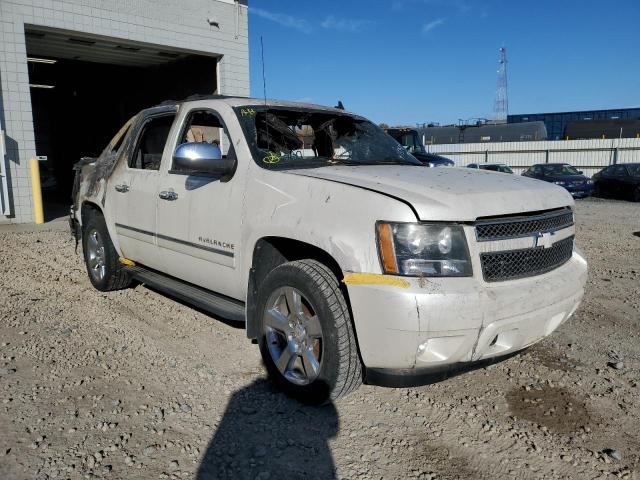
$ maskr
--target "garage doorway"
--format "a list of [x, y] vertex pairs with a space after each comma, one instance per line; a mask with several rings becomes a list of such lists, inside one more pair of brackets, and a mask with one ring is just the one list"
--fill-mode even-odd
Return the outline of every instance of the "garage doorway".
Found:
[[79, 32], [28, 27], [25, 32], [36, 149], [40, 162], [46, 220], [67, 215], [74, 174], [72, 167], [81, 157], [98, 155], [126, 120], [143, 108], [155, 105], [167, 99], [179, 100], [194, 94], [211, 94], [217, 92], [217, 64], [219, 57], [169, 49], [162, 46], [138, 43], [113, 38], [95, 37]]

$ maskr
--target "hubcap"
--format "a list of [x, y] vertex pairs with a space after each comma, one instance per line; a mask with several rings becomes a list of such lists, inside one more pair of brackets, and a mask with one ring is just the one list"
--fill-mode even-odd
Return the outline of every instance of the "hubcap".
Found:
[[320, 322], [313, 306], [298, 290], [292, 287], [282, 287], [272, 293], [267, 302], [263, 316], [266, 339], [270, 355], [276, 367], [285, 378], [296, 385], [306, 385], [314, 381], [320, 373], [323, 357], [322, 331]]
[[87, 261], [90, 273], [94, 280], [99, 281], [103, 280], [106, 274], [105, 250], [103, 241], [100, 234], [97, 230], [93, 229], [88, 234], [86, 245], [87, 245]]

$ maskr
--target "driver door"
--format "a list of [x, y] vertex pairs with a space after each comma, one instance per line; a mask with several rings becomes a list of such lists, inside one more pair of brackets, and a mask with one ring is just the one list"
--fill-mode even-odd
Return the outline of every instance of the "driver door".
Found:
[[[159, 253], [163, 260], [163, 268], [168, 273], [189, 282], [234, 298], [239, 298], [241, 291], [236, 267], [239, 263], [242, 195], [243, 185], [237, 175], [230, 178], [203, 174], [193, 174], [173, 168], [173, 155], [167, 155], [159, 179], [157, 240]], [[216, 111], [209, 108], [194, 108], [180, 113], [177, 138], [171, 146], [172, 152], [182, 143], [197, 142], [215, 143], [220, 146], [223, 156], [235, 156], [222, 116]]]

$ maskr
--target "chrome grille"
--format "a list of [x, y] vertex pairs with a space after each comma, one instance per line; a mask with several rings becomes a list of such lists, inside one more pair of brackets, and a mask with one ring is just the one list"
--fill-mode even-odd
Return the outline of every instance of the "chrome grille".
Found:
[[508, 251], [480, 253], [480, 257], [484, 279], [488, 282], [493, 282], [510, 280], [543, 274], [556, 268], [567, 262], [572, 257], [574, 237], [571, 236], [556, 243], [548, 248], [540, 247]]
[[539, 215], [506, 219], [481, 220], [477, 222], [475, 227], [476, 235], [478, 241], [487, 241], [530, 236], [539, 233], [559, 230], [573, 225], [573, 212], [569, 209], [562, 209]]

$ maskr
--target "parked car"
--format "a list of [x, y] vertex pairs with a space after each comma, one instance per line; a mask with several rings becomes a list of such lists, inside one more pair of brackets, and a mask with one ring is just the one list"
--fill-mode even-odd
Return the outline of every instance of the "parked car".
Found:
[[386, 133], [393, 137], [399, 143], [411, 154], [428, 167], [448, 167], [456, 165], [451, 159], [442, 156], [427, 152], [416, 130], [410, 128], [396, 127], [385, 129]]
[[533, 165], [521, 174], [527, 177], [553, 183], [565, 188], [572, 196], [577, 198], [590, 196], [593, 192], [593, 181], [584, 175], [583, 172], [578, 170], [569, 164], [563, 163], [546, 163]]
[[510, 167], [505, 164], [495, 163], [482, 163], [478, 164], [476, 163], [472, 163], [466, 166], [469, 168], [473, 168], [478, 169], [498, 172], [503, 173], [513, 174], [514, 173]]
[[628, 164], [616, 164], [605, 168], [593, 176], [594, 184], [594, 193], [598, 196], [607, 196], [630, 199], [640, 203], [640, 163], [630, 163]]
[[81, 241], [89, 280], [100, 292], [126, 288], [134, 280], [154, 287], [221, 317], [244, 322], [248, 338], [257, 342], [270, 378], [287, 393], [309, 403], [325, 402], [349, 393], [363, 382], [391, 386], [415, 385], [433, 380], [433, 372], [446, 372], [521, 350], [549, 335], [572, 315], [581, 301], [587, 273], [587, 261], [574, 245], [573, 199], [563, 188], [522, 177], [451, 168], [426, 168], [380, 128], [364, 118], [338, 109], [257, 99], [212, 96], [168, 103], [141, 111], [122, 128], [97, 159], [86, 159], [78, 165], [70, 222], [74, 235]]

